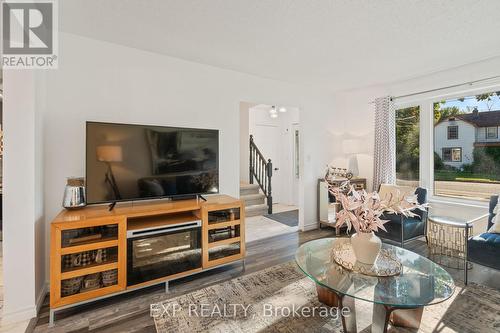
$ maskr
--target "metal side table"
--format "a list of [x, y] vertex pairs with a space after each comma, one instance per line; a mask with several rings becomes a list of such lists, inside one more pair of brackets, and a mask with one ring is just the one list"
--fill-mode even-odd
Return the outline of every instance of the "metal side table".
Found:
[[452, 268], [459, 269], [464, 269], [467, 265], [467, 269], [472, 269], [472, 264], [467, 262], [467, 241], [469, 237], [473, 235], [473, 226], [474, 222], [478, 221], [488, 216], [488, 213], [479, 217], [467, 221], [447, 216], [429, 216], [428, 221], [428, 229], [427, 233], [429, 253], [429, 258], [438, 264]]

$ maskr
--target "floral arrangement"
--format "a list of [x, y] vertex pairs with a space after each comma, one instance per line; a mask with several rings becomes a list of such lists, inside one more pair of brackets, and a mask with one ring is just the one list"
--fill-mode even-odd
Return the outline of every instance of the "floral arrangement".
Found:
[[419, 204], [416, 195], [406, 196], [402, 195], [399, 191], [394, 195], [391, 194], [388, 198], [381, 199], [377, 192], [356, 191], [352, 185], [347, 181], [340, 186], [329, 186], [329, 190], [336, 199], [342, 205], [343, 209], [337, 213], [337, 217], [336, 228], [346, 224], [349, 232], [353, 226], [357, 233], [367, 233], [380, 230], [387, 231], [383, 225], [389, 220], [383, 220], [383, 213], [401, 214], [407, 217], [412, 217], [417, 216], [415, 209], [425, 210], [428, 204]]

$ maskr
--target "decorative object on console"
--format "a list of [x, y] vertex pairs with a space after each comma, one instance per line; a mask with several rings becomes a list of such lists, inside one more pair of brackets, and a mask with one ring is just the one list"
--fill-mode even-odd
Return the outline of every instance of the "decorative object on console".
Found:
[[63, 207], [67, 209], [75, 209], [85, 207], [86, 205], [85, 185], [84, 178], [80, 177], [67, 177], [67, 183], [65, 187], [64, 195], [63, 200]]
[[122, 147], [117, 145], [106, 145], [102, 146], [98, 146], [96, 149], [97, 157], [98, 161], [103, 162], [107, 164], [107, 170], [105, 174], [105, 182], [109, 184], [113, 192], [115, 200], [121, 200], [121, 195], [116, 182], [113, 172], [111, 163], [116, 162], [122, 162], [123, 159], [122, 154]]
[[325, 176], [324, 178], [328, 181], [335, 181], [350, 180], [353, 176], [354, 175], [345, 168], [340, 168], [329, 165], [327, 165]]
[[[333, 186], [336, 187], [341, 186], [346, 180], [345, 178], [326, 181], [324, 178], [318, 179], [318, 212], [319, 226], [335, 227], [336, 235], [340, 235], [341, 229], [335, 226], [336, 218], [336, 214], [341, 208], [340, 203], [336, 202], [334, 196], [329, 191], [329, 187]], [[366, 189], [366, 178], [355, 178], [348, 181], [353, 185], [356, 190], [361, 190]]]
[[[346, 224], [349, 232], [352, 226], [357, 231], [351, 238], [351, 245], [358, 261], [365, 264], [373, 265], [379, 254], [381, 246], [381, 240], [374, 233], [380, 229], [387, 231], [383, 225], [388, 221], [381, 218], [385, 212], [407, 216], [417, 216], [412, 210], [419, 209], [425, 210], [425, 205], [418, 204], [417, 195], [405, 197], [398, 192], [386, 199], [382, 200], [377, 192], [356, 191], [349, 182], [345, 182], [339, 187], [330, 186], [329, 190], [342, 205], [342, 210], [337, 213], [337, 217], [336, 228]], [[346, 195], [346, 188], [349, 189]]]
[[101, 274], [99, 273], [95, 273], [93, 274], [89, 274], [85, 276], [83, 282], [82, 287], [79, 292], [84, 292], [97, 289], [101, 287]]
[[118, 278], [118, 270], [116, 269], [112, 269], [114, 270], [110, 270], [102, 272], [102, 283], [104, 287], [111, 286], [117, 284]]
[[82, 285], [83, 277], [79, 276], [81, 277], [76, 277], [68, 279], [62, 280], [61, 283], [61, 297], [65, 297], [76, 294], [80, 291]]

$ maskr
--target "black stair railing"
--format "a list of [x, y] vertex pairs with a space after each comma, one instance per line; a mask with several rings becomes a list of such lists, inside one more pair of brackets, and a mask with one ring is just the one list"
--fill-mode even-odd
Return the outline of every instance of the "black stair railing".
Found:
[[249, 180], [250, 184], [253, 184], [255, 179], [263, 192], [267, 200], [268, 210], [268, 214], [272, 214], [272, 206], [273, 202], [272, 195], [272, 163], [271, 159], [266, 160], [265, 158], [258, 148], [255, 143], [252, 135], [250, 135], [249, 148], [250, 148], [249, 161]]

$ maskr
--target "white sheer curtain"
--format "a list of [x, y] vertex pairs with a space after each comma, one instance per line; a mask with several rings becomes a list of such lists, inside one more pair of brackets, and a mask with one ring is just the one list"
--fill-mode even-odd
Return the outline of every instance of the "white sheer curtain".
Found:
[[395, 109], [394, 104], [390, 96], [375, 99], [375, 136], [374, 159], [374, 167], [373, 190], [378, 191], [380, 184], [395, 184], [396, 180], [396, 160], [395, 115]]

